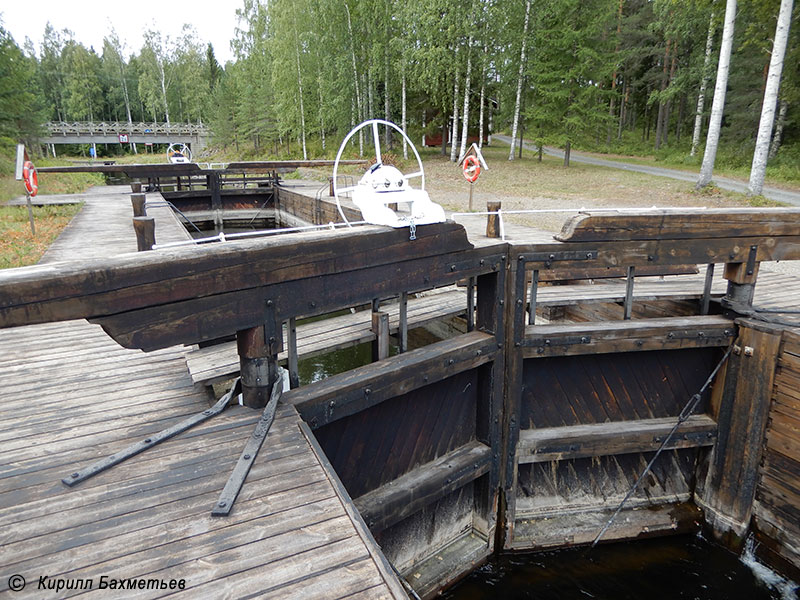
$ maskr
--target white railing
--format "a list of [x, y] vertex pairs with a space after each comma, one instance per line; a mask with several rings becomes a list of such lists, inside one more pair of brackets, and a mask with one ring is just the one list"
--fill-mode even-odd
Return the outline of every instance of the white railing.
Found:
[[47, 122], [46, 127], [49, 135], [62, 135], [66, 136], [73, 135], [118, 134], [157, 135], [188, 135], [209, 136], [209, 131], [205, 125], [186, 123], [154, 123], [138, 122], [134, 123], [122, 122]]

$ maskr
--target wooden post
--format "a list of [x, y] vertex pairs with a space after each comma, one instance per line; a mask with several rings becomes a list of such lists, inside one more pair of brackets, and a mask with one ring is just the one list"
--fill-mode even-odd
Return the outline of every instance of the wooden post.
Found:
[[145, 251], [152, 250], [152, 246], [155, 245], [155, 225], [153, 217], [133, 217], [133, 226], [136, 234], [138, 251]]
[[474, 330], [475, 326], [475, 278], [471, 276], [468, 280], [467, 289], [467, 331], [470, 332]]
[[715, 536], [724, 543], [737, 548], [743, 543], [750, 521], [769, 410], [778, 353], [781, 341], [780, 332], [772, 332], [769, 326], [746, 320], [738, 321], [740, 327], [740, 335], [728, 360], [723, 379], [719, 375], [715, 387], [722, 386], [719, 402], [712, 402], [711, 412], [718, 424], [718, 438], [710, 456], [707, 475], [698, 477], [697, 503], [704, 509], [706, 521]]
[[635, 266], [629, 266], [627, 270], [626, 293], [624, 304], [624, 309], [623, 320], [630, 320], [632, 315], [633, 290], [634, 284], [635, 270]]
[[372, 311], [372, 330], [376, 337], [372, 345], [372, 361], [382, 360], [389, 357], [389, 328], [388, 313], [380, 311]]
[[399, 329], [398, 333], [399, 347], [399, 352], [402, 353], [408, 351], [408, 321], [407, 316], [408, 296], [408, 292], [402, 292], [400, 296], [399, 305]]
[[132, 180], [130, 184], [131, 186], [132, 193], [136, 194], [141, 193], [142, 187], [142, 183], [140, 180], [136, 179], [137, 180]]
[[[486, 236], [490, 238], [500, 238], [499, 215], [495, 214], [488, 214], [487, 219]], [[487, 202], [487, 212], [494, 213], [501, 209], [501, 202]]]
[[291, 317], [287, 324], [287, 333], [288, 357], [287, 364], [289, 373], [290, 387], [293, 389], [299, 387], [298, 356], [296, 322], [295, 317]]
[[705, 278], [704, 289], [701, 303], [700, 314], [703, 315], [707, 315], [709, 310], [711, 292], [715, 267], [715, 263], [708, 263]]
[[36, 236], [35, 235], [35, 227], [30, 194], [26, 192], [26, 203], [29, 219], [32, 235]]
[[474, 182], [470, 182], [469, 195], [469, 212], [473, 211], [473, 196]]
[[146, 195], [143, 193], [131, 193], [131, 201], [133, 209], [133, 217], [143, 217], [147, 216], [145, 204], [146, 200]]
[[271, 353], [270, 345], [268, 344], [264, 326], [259, 326], [237, 332], [237, 348], [240, 364], [243, 404], [251, 408], [261, 408], [265, 406], [269, 399], [271, 391], [271, 385], [277, 378], [277, 356]]
[[[754, 260], [747, 263], [726, 263], [723, 277], [728, 281], [728, 285], [725, 300], [727, 303], [744, 305], [748, 308], [752, 303], [753, 295], [759, 269], [759, 263]], [[755, 247], [751, 250], [754, 257]]]

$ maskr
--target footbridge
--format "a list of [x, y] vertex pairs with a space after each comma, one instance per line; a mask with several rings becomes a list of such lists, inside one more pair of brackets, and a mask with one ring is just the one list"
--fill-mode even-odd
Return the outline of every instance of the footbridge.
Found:
[[196, 152], [205, 147], [211, 132], [203, 124], [179, 123], [141, 122], [132, 123], [102, 121], [104, 122], [48, 122], [45, 128], [47, 133], [40, 138], [40, 143], [49, 144], [115, 143], [135, 143], [140, 144], [149, 143], [160, 144], [183, 143], [188, 144]]

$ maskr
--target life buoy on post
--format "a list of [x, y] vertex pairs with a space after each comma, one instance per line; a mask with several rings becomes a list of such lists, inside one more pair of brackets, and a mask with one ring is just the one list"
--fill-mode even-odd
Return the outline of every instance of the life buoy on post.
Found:
[[25, 161], [23, 168], [23, 179], [27, 192], [28, 190], [29, 195], [33, 197], [37, 195], [38, 191], [38, 176], [35, 167], [31, 161]]
[[473, 183], [477, 180], [481, 170], [480, 162], [476, 156], [470, 155], [465, 158], [463, 164], [463, 174], [467, 181]]

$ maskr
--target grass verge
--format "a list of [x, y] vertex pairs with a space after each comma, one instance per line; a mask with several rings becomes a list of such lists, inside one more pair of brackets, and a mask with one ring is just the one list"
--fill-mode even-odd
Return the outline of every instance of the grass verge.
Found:
[[36, 235], [31, 232], [26, 206], [0, 206], [0, 269], [25, 266], [37, 263], [46, 250], [81, 208], [82, 204], [56, 205], [33, 207]]

